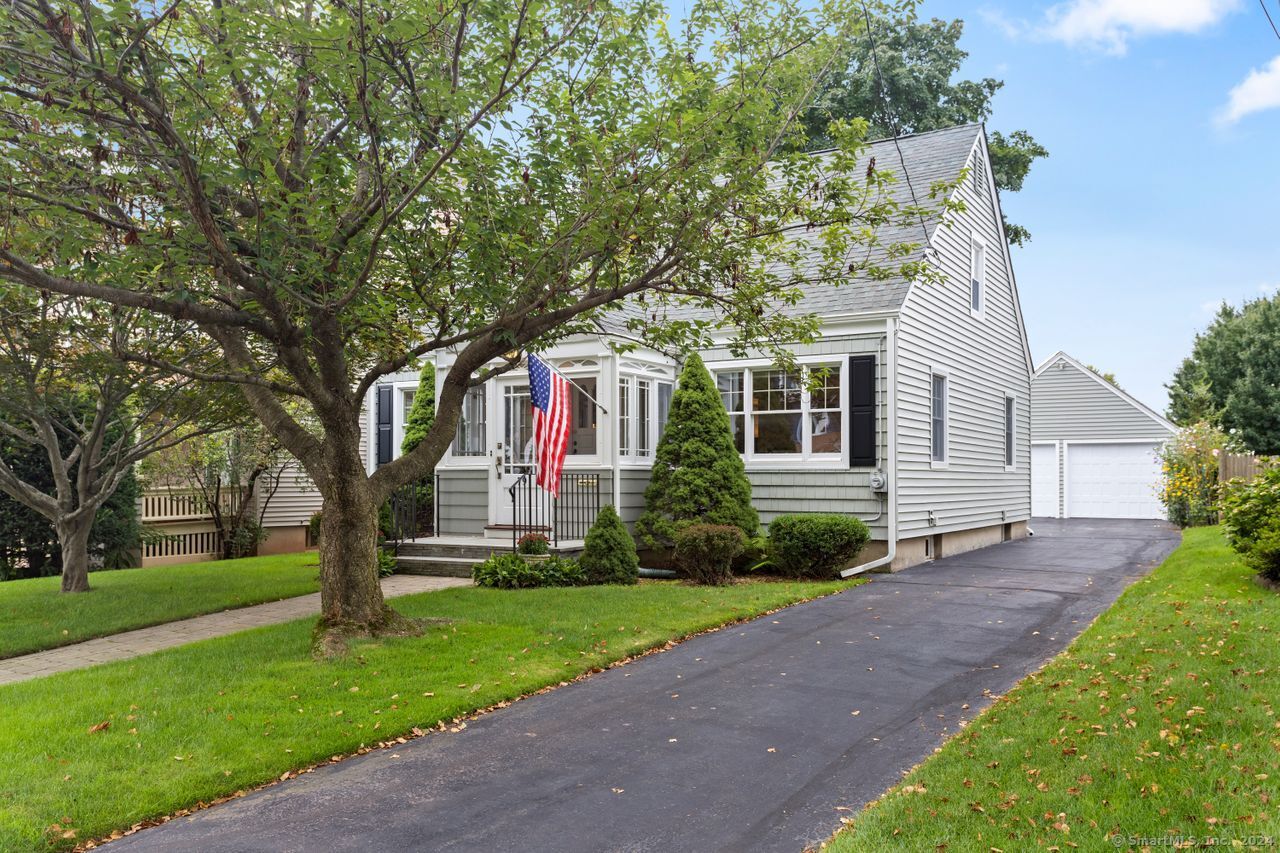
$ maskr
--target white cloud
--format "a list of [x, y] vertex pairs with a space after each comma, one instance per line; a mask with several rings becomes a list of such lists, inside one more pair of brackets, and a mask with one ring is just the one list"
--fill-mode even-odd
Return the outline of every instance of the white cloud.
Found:
[[1280, 284], [1272, 283], [1266, 283], [1258, 285], [1258, 291], [1264, 296], [1269, 297], [1275, 295], [1280, 289]]
[[1189, 34], [1208, 28], [1239, 8], [1241, 0], [1066, 0], [1048, 9], [1042, 33], [1050, 38], [1072, 45], [1093, 46], [1120, 55], [1126, 51], [1129, 40], [1135, 37], [1176, 33]]
[[1277, 56], [1268, 64], [1259, 69], [1252, 69], [1246, 77], [1229, 92], [1227, 104], [1222, 108], [1217, 117], [1219, 124], [1233, 124], [1249, 114], [1270, 109], [1280, 108], [1280, 56]]

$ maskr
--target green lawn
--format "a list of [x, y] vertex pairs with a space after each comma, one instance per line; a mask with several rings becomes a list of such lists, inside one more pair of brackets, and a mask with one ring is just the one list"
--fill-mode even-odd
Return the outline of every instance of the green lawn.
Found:
[[318, 557], [314, 551], [294, 554], [90, 573], [90, 593], [64, 595], [59, 592], [59, 576], [0, 582], [0, 659], [202, 614], [311, 593], [318, 590]]
[[637, 586], [505, 591], [464, 587], [398, 598], [395, 607], [405, 615], [449, 620], [430, 625], [424, 636], [355, 644], [347, 658], [318, 663], [310, 655], [313, 619], [256, 629], [138, 658], [0, 688], [0, 851], [63, 847], [277, 778], [287, 772], [532, 692], [694, 632], [851, 586], [851, 582], [757, 582], [724, 587], [695, 587], [674, 583], [648, 583]]
[[1215, 528], [1187, 530], [1182, 546], [1149, 577], [1135, 584], [1063, 654], [1018, 686], [830, 841], [827, 851], [881, 850], [889, 843], [901, 849], [963, 851], [1043, 849], [1131, 849], [1172, 849], [1168, 836], [1246, 840], [1261, 835], [1280, 843], [1280, 594], [1259, 588]]

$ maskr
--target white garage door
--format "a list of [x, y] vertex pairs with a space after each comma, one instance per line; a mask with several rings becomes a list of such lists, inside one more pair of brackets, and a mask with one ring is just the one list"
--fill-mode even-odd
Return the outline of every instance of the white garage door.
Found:
[[1042, 517], [1057, 517], [1059, 513], [1059, 499], [1058, 458], [1056, 445], [1048, 445], [1034, 444], [1031, 449], [1031, 493], [1032, 515]]
[[1156, 455], [1157, 443], [1079, 444], [1071, 443], [1067, 448], [1067, 488], [1066, 503], [1069, 516], [1089, 518], [1163, 518], [1165, 513], [1156, 494], [1160, 476], [1160, 464]]

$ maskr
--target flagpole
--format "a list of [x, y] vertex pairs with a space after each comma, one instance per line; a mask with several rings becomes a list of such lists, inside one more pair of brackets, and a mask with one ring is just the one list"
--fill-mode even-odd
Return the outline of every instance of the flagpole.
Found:
[[[571, 378], [563, 373], [544, 359], [539, 359], [548, 369], [551, 372], [559, 376], [578, 390], [584, 396], [588, 399], [606, 416], [609, 414], [606, 408], [602, 405]], [[528, 363], [526, 358], [526, 371], [528, 368]]]

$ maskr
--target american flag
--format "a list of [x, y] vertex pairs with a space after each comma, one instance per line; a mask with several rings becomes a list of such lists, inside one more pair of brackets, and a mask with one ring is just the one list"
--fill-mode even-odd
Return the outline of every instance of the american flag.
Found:
[[558, 496], [560, 476], [567, 449], [570, 420], [570, 397], [568, 381], [531, 353], [528, 357], [528, 368], [537, 458], [537, 484], [554, 496]]

